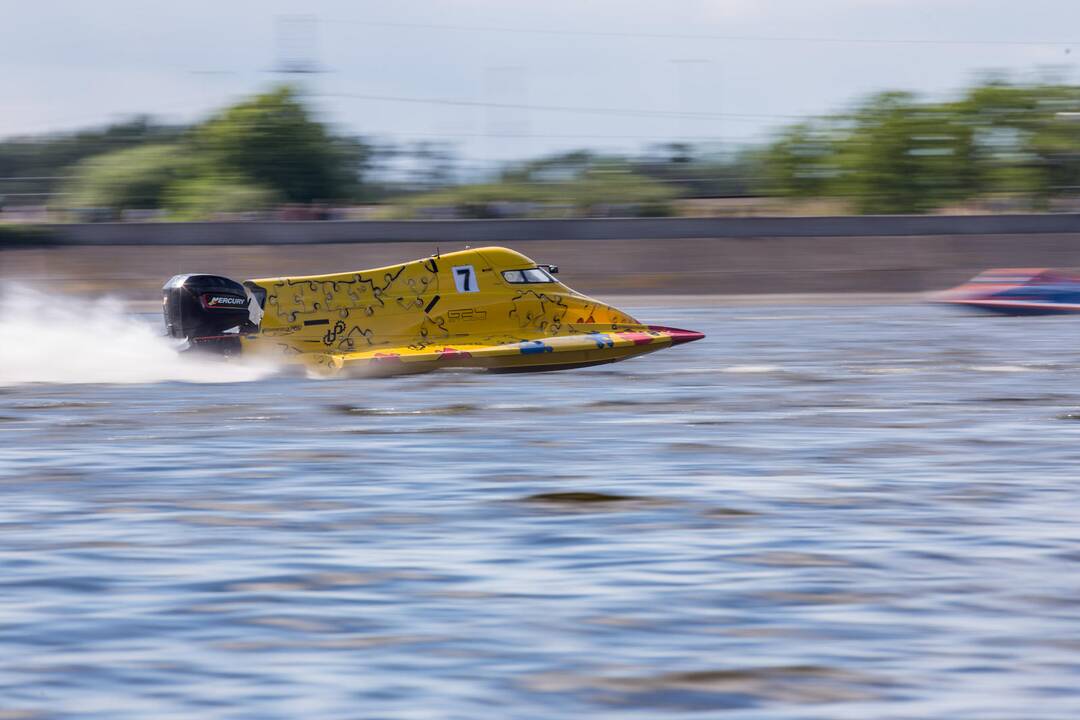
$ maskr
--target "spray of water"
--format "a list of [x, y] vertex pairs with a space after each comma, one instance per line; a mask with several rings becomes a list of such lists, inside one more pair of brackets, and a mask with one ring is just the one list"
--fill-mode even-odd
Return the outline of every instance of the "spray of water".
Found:
[[274, 372], [272, 365], [223, 361], [178, 354], [175, 342], [163, 336], [160, 325], [132, 315], [119, 300], [112, 299], [92, 300], [78, 299], [18, 286], [6, 286], [0, 293], [0, 387], [30, 383], [78, 383], [139, 384], [171, 381], [197, 383], [241, 382], [257, 380]]

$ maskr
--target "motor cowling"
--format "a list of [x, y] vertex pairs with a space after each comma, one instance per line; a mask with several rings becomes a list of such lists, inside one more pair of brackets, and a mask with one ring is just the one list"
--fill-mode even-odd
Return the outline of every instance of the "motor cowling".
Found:
[[225, 277], [201, 274], [174, 275], [163, 287], [163, 308], [166, 331], [172, 337], [188, 340], [192, 347], [200, 347], [230, 354], [239, 351], [239, 334], [257, 329], [252, 319], [251, 299], [242, 284]]

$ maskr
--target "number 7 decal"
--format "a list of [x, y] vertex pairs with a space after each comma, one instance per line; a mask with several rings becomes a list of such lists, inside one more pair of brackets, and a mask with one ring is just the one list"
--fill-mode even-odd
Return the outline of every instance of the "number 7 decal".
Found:
[[472, 265], [465, 265], [463, 266], [456, 266], [452, 268], [456, 288], [459, 293], [465, 293], [478, 292], [479, 290], [476, 280], [476, 275]]

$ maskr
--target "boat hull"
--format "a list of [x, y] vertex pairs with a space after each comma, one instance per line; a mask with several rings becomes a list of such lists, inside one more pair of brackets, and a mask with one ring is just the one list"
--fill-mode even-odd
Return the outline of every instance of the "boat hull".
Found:
[[986, 313], [1014, 316], [1062, 315], [1080, 313], [1080, 278], [1066, 271], [1043, 268], [999, 268], [985, 271], [963, 285], [941, 293], [934, 298], [937, 302], [967, 308]]
[[1061, 303], [1027, 303], [988, 299], [984, 300], [951, 301], [944, 303], [991, 314], [1009, 316], [1032, 316], [1067, 315], [1080, 313], [1080, 305]]
[[244, 283], [261, 308], [257, 332], [240, 333], [243, 354], [269, 355], [283, 361], [303, 364], [316, 374], [349, 376], [409, 374], [452, 368], [473, 368], [501, 372], [533, 372], [577, 368], [614, 362], [704, 338], [703, 333], [643, 323], [624, 311], [574, 291], [525, 256], [505, 248], [492, 247], [461, 251], [384, 268], [333, 275], [255, 279]]

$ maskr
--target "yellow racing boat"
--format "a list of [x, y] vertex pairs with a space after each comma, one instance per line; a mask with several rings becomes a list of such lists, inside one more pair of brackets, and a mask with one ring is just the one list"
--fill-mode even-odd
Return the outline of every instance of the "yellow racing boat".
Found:
[[186, 340], [186, 347], [226, 355], [263, 355], [301, 364], [321, 375], [394, 375], [463, 367], [508, 372], [560, 370], [613, 362], [703, 338], [703, 333], [641, 323], [625, 312], [574, 291], [556, 279], [557, 267], [538, 264], [521, 254], [502, 247], [486, 247], [438, 255], [389, 267], [338, 274], [254, 279], [241, 283], [219, 276], [199, 274], [176, 275], [163, 287], [165, 324], [169, 335]]

